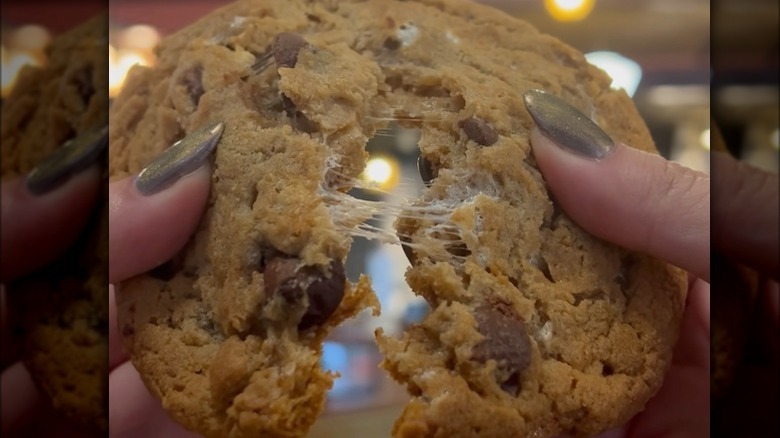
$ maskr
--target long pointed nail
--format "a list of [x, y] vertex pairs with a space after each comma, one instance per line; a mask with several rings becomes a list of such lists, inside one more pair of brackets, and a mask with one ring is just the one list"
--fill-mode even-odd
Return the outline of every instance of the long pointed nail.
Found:
[[523, 94], [525, 106], [543, 134], [559, 146], [575, 153], [589, 158], [598, 159], [606, 157], [614, 148], [614, 141], [599, 126], [578, 110], [559, 98], [540, 90], [532, 89]]
[[95, 162], [102, 151], [106, 148], [108, 135], [108, 126], [102, 126], [90, 130], [66, 142], [46, 158], [27, 174], [26, 183], [28, 190], [34, 194], [42, 195], [58, 187], [64, 183], [72, 176], [86, 169]]
[[157, 193], [168, 187], [184, 176], [195, 171], [204, 163], [215, 148], [222, 133], [225, 125], [221, 122], [216, 122], [189, 134], [172, 145], [156, 158], [139, 173], [135, 182], [137, 190], [144, 195], [149, 196]]

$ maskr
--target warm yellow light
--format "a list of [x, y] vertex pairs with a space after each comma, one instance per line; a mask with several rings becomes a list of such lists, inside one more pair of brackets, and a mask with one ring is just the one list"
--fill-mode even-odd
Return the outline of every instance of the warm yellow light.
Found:
[[123, 84], [131, 67], [137, 64], [145, 66], [150, 65], [150, 61], [140, 52], [135, 50], [125, 49], [117, 50], [109, 45], [109, 96], [113, 97], [119, 94]]
[[138, 24], [129, 27], [122, 32], [120, 38], [119, 47], [124, 48], [133, 48], [150, 50], [156, 46], [160, 39], [159, 32], [152, 26], [142, 24]]
[[2, 79], [0, 92], [4, 98], [9, 95], [18, 77], [19, 73], [25, 65], [38, 66], [42, 64], [42, 61], [31, 53], [24, 51], [7, 53], [3, 49], [2, 62], [2, 71], [0, 75]]
[[776, 128], [771, 134], [770, 137], [770, 141], [772, 145], [775, 149], [780, 149], [780, 128]]
[[11, 48], [27, 50], [42, 50], [49, 42], [51, 37], [47, 29], [38, 25], [24, 25], [13, 31], [11, 41]]
[[707, 128], [702, 131], [699, 138], [700, 145], [706, 150], [710, 150], [710, 138], [711, 132], [709, 128]]
[[588, 16], [593, 9], [596, 0], [545, 0], [544, 3], [547, 10], [551, 17], [559, 21], [578, 21], [583, 19]]
[[611, 87], [614, 89], [624, 89], [629, 96], [633, 96], [641, 81], [642, 75], [642, 71], [641, 67], [638, 63], [615, 52], [607, 51], [596, 51], [594, 52], [586, 53], [585, 57], [588, 62], [602, 69], [611, 77], [612, 81]]
[[368, 161], [365, 171], [367, 180], [381, 185], [386, 183], [392, 178], [392, 168], [389, 162], [383, 158], [375, 158]]
[[368, 160], [365, 170], [362, 175], [363, 180], [370, 184], [375, 185], [383, 189], [388, 189], [393, 187], [397, 183], [399, 175], [398, 176], [399, 171], [397, 163], [391, 158], [387, 157], [374, 157]]

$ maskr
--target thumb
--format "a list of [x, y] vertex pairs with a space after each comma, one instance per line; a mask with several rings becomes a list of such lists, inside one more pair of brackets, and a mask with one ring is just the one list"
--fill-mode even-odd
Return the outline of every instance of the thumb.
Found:
[[97, 199], [100, 180], [98, 166], [94, 165], [88, 169], [72, 177], [57, 188], [42, 194], [38, 194], [30, 190], [24, 178], [16, 178], [2, 182], [0, 208], [2, 215], [0, 227], [1, 257], [2, 261], [1, 276], [3, 282], [31, 272], [52, 262], [74, 242], [85, 224]]
[[563, 209], [575, 222], [594, 235], [629, 249], [645, 253], [673, 264], [709, 282], [710, 222], [710, 181], [707, 175], [666, 160], [660, 156], [615, 143], [594, 123], [563, 101], [548, 94], [533, 90], [525, 95], [527, 108], [539, 127], [531, 133], [531, 142], [537, 163], [557, 201]]
[[766, 172], [739, 161], [724, 153], [714, 152], [711, 155], [711, 171], [713, 175], [713, 221], [714, 232], [712, 238], [716, 251], [735, 261], [756, 269], [761, 273], [777, 280], [780, 255], [778, 217], [780, 198], [778, 194], [778, 175]]
[[223, 126], [220, 122], [194, 132], [170, 147], [153, 161], [135, 177], [129, 177], [109, 184], [109, 218], [111, 226], [109, 232], [109, 282], [113, 284], [145, 272], [171, 259], [185, 244], [195, 231], [208, 199], [211, 177], [210, 166], [207, 161], [221, 134]]

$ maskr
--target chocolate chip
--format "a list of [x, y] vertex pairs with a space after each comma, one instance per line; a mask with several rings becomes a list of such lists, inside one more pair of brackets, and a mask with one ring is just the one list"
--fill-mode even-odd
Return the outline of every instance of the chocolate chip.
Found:
[[438, 175], [438, 168], [434, 167], [432, 162], [426, 158], [422, 155], [418, 156], [417, 164], [418, 170], [422, 179], [426, 186], [430, 186], [432, 182]]
[[330, 276], [327, 277], [317, 269], [312, 267], [307, 268], [314, 279], [306, 290], [309, 300], [309, 306], [306, 312], [303, 316], [299, 325], [299, 329], [306, 329], [312, 326], [324, 323], [336, 309], [340, 303], [344, 293], [344, 286], [346, 280], [343, 263], [340, 261], [333, 261], [330, 265]]
[[301, 301], [305, 294], [308, 298], [308, 306], [297, 327], [302, 330], [324, 323], [336, 309], [343, 298], [344, 284], [346, 280], [343, 263], [339, 261], [332, 261], [329, 267], [330, 273], [324, 273], [320, 267], [310, 266], [300, 266], [299, 258], [285, 257], [276, 257], [267, 261], [264, 272], [266, 289], [269, 295], [277, 295], [281, 297], [292, 306]]
[[303, 296], [303, 291], [299, 284], [299, 280], [297, 276], [300, 260], [296, 258], [286, 257], [275, 257], [266, 262], [264, 273], [265, 289], [271, 294], [277, 294], [283, 298], [288, 304], [293, 304], [301, 300]]
[[296, 65], [298, 54], [301, 48], [308, 46], [307, 41], [299, 35], [294, 33], [284, 32], [275, 36], [271, 44], [271, 49], [275, 61], [278, 67], [287, 67], [292, 68]]
[[202, 74], [203, 70], [202, 66], [194, 66], [184, 71], [180, 78], [180, 83], [184, 85], [194, 105], [197, 106], [201, 97], [205, 91], [202, 82]]
[[389, 37], [384, 40], [383, 45], [386, 49], [391, 50], [396, 50], [401, 46], [401, 42], [396, 38], [392, 37]]
[[472, 359], [485, 364], [490, 359], [497, 361], [497, 381], [507, 390], [511, 392], [511, 388], [518, 388], [520, 375], [530, 365], [532, 352], [531, 345], [524, 323], [509, 304], [501, 302], [484, 304], [476, 309], [475, 316], [478, 326], [478, 331], [486, 337], [485, 339], [475, 346], [472, 352]]
[[468, 138], [483, 146], [489, 146], [497, 142], [498, 138], [498, 134], [492, 126], [481, 118], [475, 117], [470, 117], [459, 122], [459, 126], [464, 130]]

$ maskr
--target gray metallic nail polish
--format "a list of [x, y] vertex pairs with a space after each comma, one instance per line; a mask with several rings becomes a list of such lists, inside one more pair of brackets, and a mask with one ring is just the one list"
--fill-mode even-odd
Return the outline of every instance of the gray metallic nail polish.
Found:
[[37, 195], [42, 195], [62, 185], [72, 176], [90, 167], [106, 147], [108, 136], [108, 126], [104, 125], [87, 131], [68, 141], [47, 157], [26, 175], [26, 184], [29, 191]]
[[159, 192], [171, 185], [182, 177], [197, 170], [207, 159], [214, 150], [223, 131], [224, 125], [221, 121], [209, 125], [191, 133], [172, 145], [156, 158], [139, 173], [135, 182], [137, 190], [144, 195], [148, 196]]
[[555, 143], [563, 148], [588, 158], [599, 159], [606, 157], [614, 148], [614, 141], [594, 122], [578, 110], [559, 98], [540, 90], [533, 89], [525, 92], [523, 96], [526, 107], [542, 133]]

